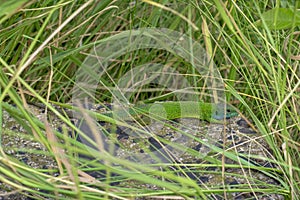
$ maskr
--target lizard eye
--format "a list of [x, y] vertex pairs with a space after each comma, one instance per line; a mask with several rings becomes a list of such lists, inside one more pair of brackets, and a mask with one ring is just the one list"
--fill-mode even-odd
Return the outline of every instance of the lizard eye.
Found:
[[227, 109], [226, 112], [230, 113], [232, 111], [229, 109]]

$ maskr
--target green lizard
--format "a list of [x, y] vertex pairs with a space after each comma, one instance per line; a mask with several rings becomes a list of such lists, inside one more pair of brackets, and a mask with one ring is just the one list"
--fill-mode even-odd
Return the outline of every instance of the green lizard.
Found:
[[238, 114], [232, 107], [227, 105], [225, 109], [225, 104], [219, 104], [207, 103], [191, 101], [186, 101], [174, 102], [168, 101], [166, 102], [158, 102], [150, 104], [137, 105], [126, 110], [121, 108], [106, 112], [105, 112], [95, 116], [100, 120], [112, 123], [117, 122], [114, 120], [126, 120], [135, 119], [141, 115], [160, 120], [166, 119], [171, 120], [181, 118], [194, 118], [208, 121], [216, 123], [223, 123], [219, 120], [227, 119], [238, 115]]
[[[157, 120], [171, 120], [181, 118], [194, 118], [211, 122], [216, 123], [222, 123], [221, 120], [230, 118], [238, 115], [238, 114], [233, 107], [225, 104], [221, 104], [207, 103], [192, 101], [181, 101], [177, 102], [169, 101], [164, 102], [157, 102], [149, 104], [145, 104], [133, 106], [127, 109], [121, 108], [115, 109], [102, 113], [97, 113], [97, 112], [75, 106], [53, 102], [54, 105], [58, 105], [58, 107], [49, 107], [50, 110], [57, 113], [58, 110], [62, 114], [67, 114], [69, 117], [82, 118], [82, 116], [75, 116], [83, 111], [88, 114], [97, 118], [97, 120], [106, 122], [114, 124], [124, 125], [126, 120], [139, 120], [140, 117], [145, 118], [143, 117], [153, 118]], [[39, 104], [35, 104], [39, 107], [45, 107]], [[6, 108], [9, 105], [4, 104]]]

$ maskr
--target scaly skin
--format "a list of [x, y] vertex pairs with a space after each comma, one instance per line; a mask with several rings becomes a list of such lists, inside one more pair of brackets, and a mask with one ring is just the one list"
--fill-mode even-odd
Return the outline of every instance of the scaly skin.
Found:
[[111, 118], [115, 118], [119, 120], [128, 120], [137, 117], [141, 115], [146, 116], [160, 120], [166, 119], [170, 120], [180, 118], [194, 118], [208, 121], [213, 122], [220, 122], [219, 120], [226, 118], [230, 118], [239, 114], [231, 107], [227, 105], [225, 115], [224, 112], [224, 104], [217, 104], [189, 101], [173, 102], [169, 102], [159, 102], [151, 104], [139, 105], [132, 108], [127, 109], [116, 109], [110, 112], [103, 113], [101, 114]]

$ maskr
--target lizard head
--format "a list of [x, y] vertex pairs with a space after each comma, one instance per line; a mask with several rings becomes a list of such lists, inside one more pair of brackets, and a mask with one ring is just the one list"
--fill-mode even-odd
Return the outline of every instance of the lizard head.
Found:
[[216, 109], [213, 110], [212, 117], [213, 118], [217, 120], [229, 119], [230, 118], [238, 115], [238, 113], [234, 107], [230, 105], [226, 104], [219, 103], [218, 105], [217, 103]]

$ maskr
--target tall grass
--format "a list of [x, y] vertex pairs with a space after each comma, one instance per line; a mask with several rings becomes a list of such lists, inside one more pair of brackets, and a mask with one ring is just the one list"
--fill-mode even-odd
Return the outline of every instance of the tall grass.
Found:
[[[240, 109], [242, 115], [246, 116], [255, 126], [271, 148], [279, 171], [280, 188], [268, 185], [265, 189], [259, 188], [254, 192], [283, 193], [287, 199], [296, 199], [300, 194], [299, 180], [300, 174], [299, 161], [300, 105], [300, 82], [298, 30], [298, 3], [263, 1], [171, 1], [162, 0], [158, 1], [82, 1], [78, 0], [62, 1], [46, 1], [29, 1], [25, 4], [15, 1], [10, 1], [14, 6], [10, 7], [0, 6], [8, 14], [0, 20], [0, 61], [1, 65], [0, 76], [1, 92], [0, 99], [4, 108], [24, 126], [34, 139], [44, 144], [47, 150], [46, 154], [57, 162], [58, 169], [33, 169], [5, 155], [1, 148], [0, 181], [9, 184], [14, 188], [36, 198], [81, 199], [125, 199], [134, 196], [178, 195], [188, 199], [207, 198], [207, 194], [222, 193], [225, 188], [204, 188], [188, 178], [178, 177], [175, 172], [154, 170], [110, 155], [99, 155], [97, 159], [106, 161], [105, 165], [74, 156], [78, 154], [89, 156], [93, 149], [87, 149], [81, 144], [69, 137], [66, 130], [62, 134], [54, 132], [48, 125], [40, 121], [27, 111], [25, 102], [41, 102], [61, 118], [67, 125], [83, 135], [69, 120], [47, 102], [51, 101], [63, 104], [70, 102], [72, 95], [72, 89], [76, 83], [76, 73], [97, 42], [102, 41], [125, 31], [146, 27], [167, 28], [183, 33], [200, 42], [216, 64], [224, 79], [227, 99]], [[101, 84], [95, 94], [97, 103], [112, 102], [111, 93], [119, 79], [135, 66], [144, 63], [161, 63], [175, 67], [189, 80], [194, 81], [197, 95], [201, 96], [206, 83], [185, 61], [162, 50], [152, 51], [140, 50], [122, 56], [111, 63], [108, 73], [101, 77]], [[148, 85], [144, 86], [129, 99], [132, 104], [141, 101], [148, 102], [158, 100], [175, 100], [176, 96], [169, 93], [158, 85]], [[122, 182], [128, 179], [155, 185], [164, 189], [127, 188], [120, 186], [110, 186], [115, 182]], [[294, 14], [286, 21], [276, 17], [276, 12], [269, 19], [265, 12], [276, 7], [291, 9]], [[106, 176], [97, 180], [81, 171], [97, 170]], [[273, 27], [276, 22], [284, 23], [284, 27]], [[125, 168], [117, 168], [111, 163], [117, 163]], [[60, 176], [51, 176], [55, 172], [59, 172]], [[61, 142], [50, 136], [56, 135]], [[49, 136], [43, 134], [45, 129]]]

